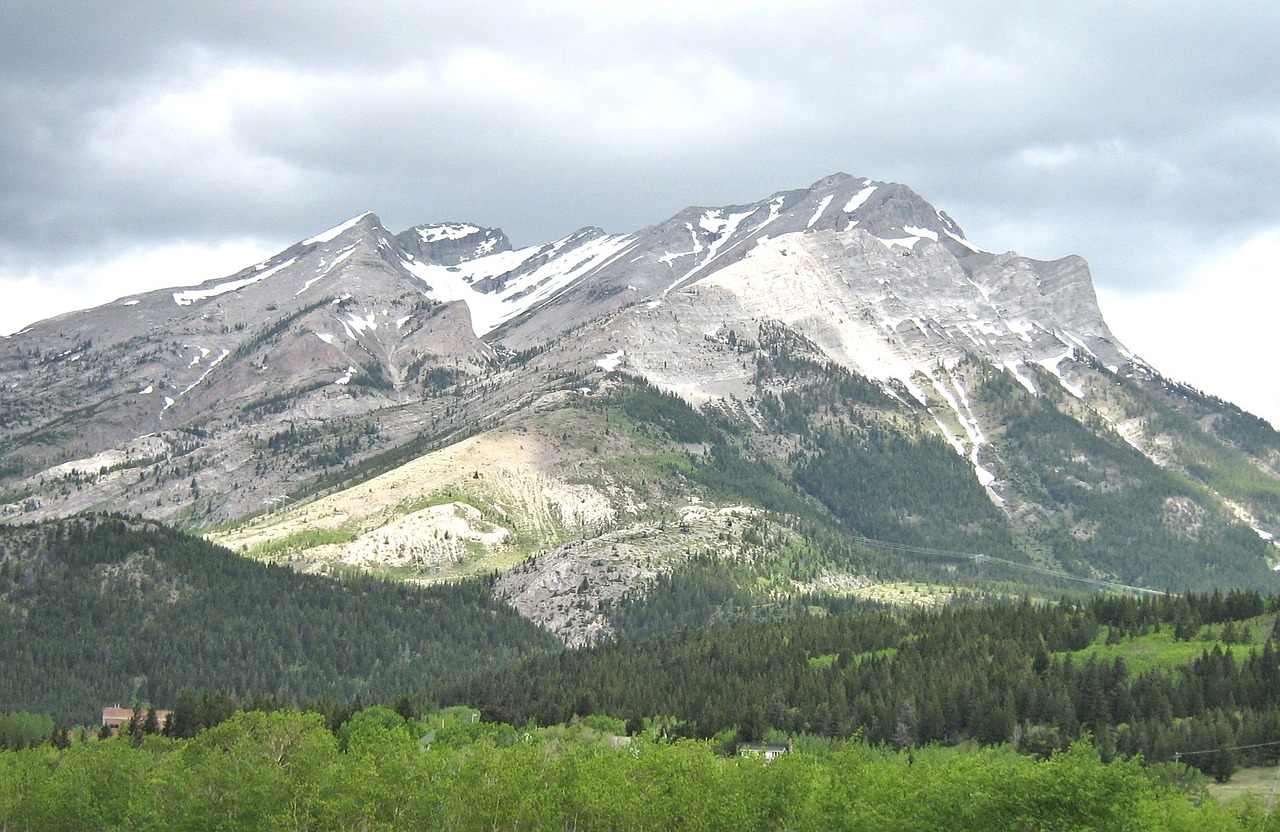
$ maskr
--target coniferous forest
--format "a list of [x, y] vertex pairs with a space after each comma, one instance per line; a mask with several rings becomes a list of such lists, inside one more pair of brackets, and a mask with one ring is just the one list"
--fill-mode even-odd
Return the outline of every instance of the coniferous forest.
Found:
[[[697, 559], [656, 586], [645, 604], [626, 600], [616, 611], [617, 639], [570, 651], [493, 599], [490, 579], [423, 588], [361, 576], [313, 577], [250, 561], [157, 524], [112, 515], [4, 530], [0, 571], [0, 823], [13, 828], [175, 828], [215, 814], [230, 828], [721, 828], [1013, 828], [1033, 820], [1043, 828], [1261, 828], [1266, 814], [1248, 806], [1197, 805], [1203, 777], [1226, 781], [1240, 768], [1280, 760], [1280, 649], [1274, 633], [1280, 599], [1251, 590], [1171, 595], [1040, 598], [963, 595], [932, 609], [901, 610], [832, 596], [795, 599], [774, 612], [747, 608], [735, 564]], [[103, 704], [137, 705], [137, 716], [118, 739], [71, 727], [93, 725]], [[801, 753], [769, 764], [734, 756], [741, 742], [790, 743]], [[978, 783], [984, 799], [964, 804], [965, 821], [941, 822]], [[173, 709], [166, 726], [146, 715], [151, 708]], [[90, 786], [92, 777], [112, 782], [110, 794]]]
[[250, 561], [204, 541], [153, 523], [106, 516], [0, 530], [0, 596], [0, 711], [33, 710], [50, 713], [61, 724], [93, 723], [104, 705], [142, 703], [171, 708], [183, 693], [221, 692], [242, 699], [265, 695], [292, 703], [322, 698], [344, 703], [358, 696], [372, 702], [497, 666], [531, 651], [551, 649], [555, 640], [493, 599], [489, 580], [424, 588], [358, 574], [332, 579]]
[[1084, 602], [986, 604], [913, 613], [865, 611], [748, 623], [725, 629], [698, 629], [534, 657], [517, 666], [452, 688], [443, 701], [473, 704], [500, 722], [553, 724], [593, 712], [621, 717], [663, 715], [673, 719], [673, 732], [704, 739], [727, 731], [747, 740], [809, 733], [838, 739], [858, 735], [873, 744], [903, 748], [974, 741], [983, 745], [1010, 744], [1041, 757], [1087, 736], [1107, 760], [1119, 754], [1155, 761], [1181, 759], [1225, 781], [1239, 765], [1273, 764], [1280, 756], [1280, 649], [1271, 634], [1280, 600], [1245, 591], [1219, 594], [1135, 598], [1103, 595]]
[[487, 579], [423, 588], [361, 576], [324, 578], [255, 563], [165, 527], [116, 516], [5, 530], [0, 576], [4, 637], [0, 642], [0, 712], [48, 714], [58, 725], [92, 724], [103, 705], [122, 703], [174, 709], [179, 737], [226, 719], [237, 707], [308, 706], [332, 719], [355, 703], [397, 701], [474, 706], [495, 722], [550, 725], [596, 714], [625, 719], [666, 718], [674, 735], [706, 739], [729, 732], [746, 740], [807, 734], [901, 747], [964, 743], [1006, 744], [1041, 757], [1088, 737], [1107, 760], [1118, 754], [1165, 761], [1179, 757], [1224, 780], [1240, 765], [1271, 762], [1280, 756], [1280, 649], [1272, 633], [1280, 599], [1250, 590], [1137, 598], [1114, 595], [1046, 602], [988, 600], [912, 612], [816, 597], [763, 620], [736, 595], [730, 566], [695, 562], [645, 601], [618, 609], [619, 639], [581, 650], [561, 650], [551, 637], [494, 600]]

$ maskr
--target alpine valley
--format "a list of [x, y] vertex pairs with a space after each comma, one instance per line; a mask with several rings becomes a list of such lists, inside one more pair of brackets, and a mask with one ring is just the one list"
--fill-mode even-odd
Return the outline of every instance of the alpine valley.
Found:
[[644, 606], [664, 604], [670, 627], [733, 619], [770, 604], [790, 608], [823, 596], [926, 603], [955, 593], [1115, 584], [1148, 589], [1278, 588], [1272, 533], [1280, 529], [1280, 436], [1265, 422], [1221, 400], [1164, 378], [1115, 339], [1099, 311], [1087, 265], [1079, 256], [1044, 262], [976, 247], [953, 220], [904, 186], [839, 174], [747, 205], [690, 209], [631, 234], [586, 228], [547, 244], [515, 249], [502, 231], [452, 221], [391, 232], [367, 212], [223, 279], [132, 296], [41, 322], [0, 342], [0, 522], [20, 528], [103, 511], [171, 525], [248, 556], [323, 575], [362, 571], [426, 583], [494, 573], [492, 596], [573, 647], [638, 630]]

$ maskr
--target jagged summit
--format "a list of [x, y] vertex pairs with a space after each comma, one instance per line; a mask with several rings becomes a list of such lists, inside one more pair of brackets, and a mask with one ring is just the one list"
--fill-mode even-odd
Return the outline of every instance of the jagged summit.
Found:
[[[897, 342], [909, 368], [971, 349], [997, 362], [1044, 361], [1045, 354], [1023, 355], [1008, 342], [1033, 343], [1032, 330], [1052, 334], [1053, 342], [1087, 351], [1109, 366], [1120, 366], [1128, 353], [1113, 339], [1098, 311], [1086, 265], [1077, 257], [1044, 264], [1011, 254], [992, 255], [970, 244], [957, 224], [906, 186], [838, 173], [822, 178], [808, 188], [777, 192], [757, 202], [721, 207], [689, 207], [667, 220], [627, 235], [587, 227], [555, 241], [516, 250], [501, 230], [455, 221], [420, 225], [392, 235], [373, 212], [364, 212], [226, 278], [124, 298], [105, 307], [60, 317], [57, 327], [36, 325], [30, 332], [68, 346], [90, 339], [102, 347], [130, 339], [139, 331], [200, 329], [216, 319], [224, 329], [213, 354], [237, 349], [234, 335], [275, 319], [321, 316], [312, 330], [329, 346], [339, 334], [370, 355], [380, 354], [363, 341], [387, 338], [375, 319], [412, 306], [450, 306], [452, 319], [468, 318], [474, 343], [465, 349], [485, 353], [488, 344], [520, 349], [546, 343], [595, 319], [647, 299], [665, 297], [728, 269], [754, 287], [750, 276], [764, 269], [776, 273], [769, 291], [787, 293], [820, 273], [828, 285], [838, 275], [841, 296], [887, 327], [880, 337]], [[800, 249], [824, 261], [800, 275], [788, 275], [778, 259]], [[413, 314], [395, 314], [397, 332], [413, 332]], [[344, 359], [332, 369], [345, 378], [347, 367], [361, 364]], [[822, 321], [823, 310], [814, 309], [799, 316]], [[864, 371], [870, 366], [850, 357]]]
[[780, 192], [751, 207], [771, 207], [770, 236], [801, 230], [844, 230], [855, 227], [862, 228], [889, 246], [896, 244], [912, 249], [920, 239], [958, 243], [967, 251], [980, 251], [968, 242], [959, 226], [949, 217], [936, 209], [907, 186], [838, 173], [820, 179], [807, 189]]
[[[959, 226], [907, 187], [836, 173], [804, 189], [781, 191], [757, 202], [723, 207], [691, 207], [662, 222], [626, 235], [588, 227], [548, 243], [514, 250], [502, 230], [456, 221], [420, 225], [392, 235], [372, 211], [357, 215], [226, 278], [128, 297], [35, 326], [5, 346], [13, 356], [37, 341], [55, 355], [74, 355], [83, 343], [99, 349], [169, 338], [174, 362], [141, 361], [129, 384], [139, 389], [171, 389], [151, 411], [170, 420], [202, 396], [227, 396], [221, 378], [245, 391], [367, 378], [399, 397], [414, 388], [407, 369], [425, 360], [484, 361], [494, 346], [523, 349], [549, 343], [571, 331], [604, 324], [622, 308], [654, 309], [664, 301], [702, 307], [691, 319], [779, 316], [832, 344], [842, 363], [876, 378], [914, 386], [913, 374], [972, 353], [1015, 371], [1027, 362], [1057, 365], [1074, 349], [1118, 370], [1130, 356], [1105, 327], [1084, 261], [1073, 257], [1049, 263], [980, 251], [966, 240]], [[714, 278], [717, 302], [678, 300], [676, 294]], [[706, 387], [689, 379], [670, 379], [671, 361], [662, 379], [684, 391]], [[230, 371], [251, 353], [260, 353], [252, 370]]]
[[395, 236], [405, 255], [421, 264], [430, 265], [455, 266], [463, 262], [487, 256], [506, 253], [511, 250], [510, 241], [501, 229], [482, 228], [468, 223], [454, 222], [415, 226]]

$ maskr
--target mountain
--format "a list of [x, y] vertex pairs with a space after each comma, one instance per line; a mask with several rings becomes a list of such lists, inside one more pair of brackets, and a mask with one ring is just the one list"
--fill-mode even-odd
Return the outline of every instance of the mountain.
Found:
[[570, 643], [588, 643], [612, 632], [623, 610], [707, 555], [733, 567], [732, 589], [703, 604], [710, 619], [741, 603], [820, 592], [887, 597], [922, 576], [939, 583], [1103, 581], [1151, 588], [1274, 587], [1272, 534], [1280, 527], [1280, 434], [1231, 404], [1167, 379], [1117, 341], [1100, 314], [1086, 262], [1075, 256], [1049, 262], [979, 249], [953, 220], [904, 186], [840, 174], [745, 205], [688, 208], [666, 221], [622, 236], [589, 227], [547, 244], [515, 249], [502, 231], [454, 221], [392, 233], [367, 212], [224, 279], [137, 295], [39, 323], [0, 342], [0, 518], [21, 523], [108, 509], [195, 529], [246, 554], [321, 572], [353, 567], [425, 581], [498, 570], [495, 594]]

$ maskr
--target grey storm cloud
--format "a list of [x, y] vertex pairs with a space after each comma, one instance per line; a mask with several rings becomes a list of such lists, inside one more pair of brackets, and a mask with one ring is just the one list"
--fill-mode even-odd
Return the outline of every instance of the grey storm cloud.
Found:
[[241, 236], [288, 243], [362, 210], [373, 209], [392, 227], [452, 218], [503, 226], [518, 243], [542, 242], [591, 223], [620, 232], [663, 219], [691, 202], [720, 205], [804, 185], [836, 170], [907, 183], [956, 218], [979, 244], [1046, 257], [1083, 252], [1104, 283], [1140, 286], [1171, 279], [1173, 265], [1206, 240], [1227, 241], [1280, 222], [1280, 63], [1273, 59], [1280, 7], [1265, 4], [979, 2], [975, 3], [743, 2], [612, 4], [577, 2], [462, 4], [293, 2], [11, 2], [0, 13], [0, 263], [29, 268], [78, 260], [107, 248]]

